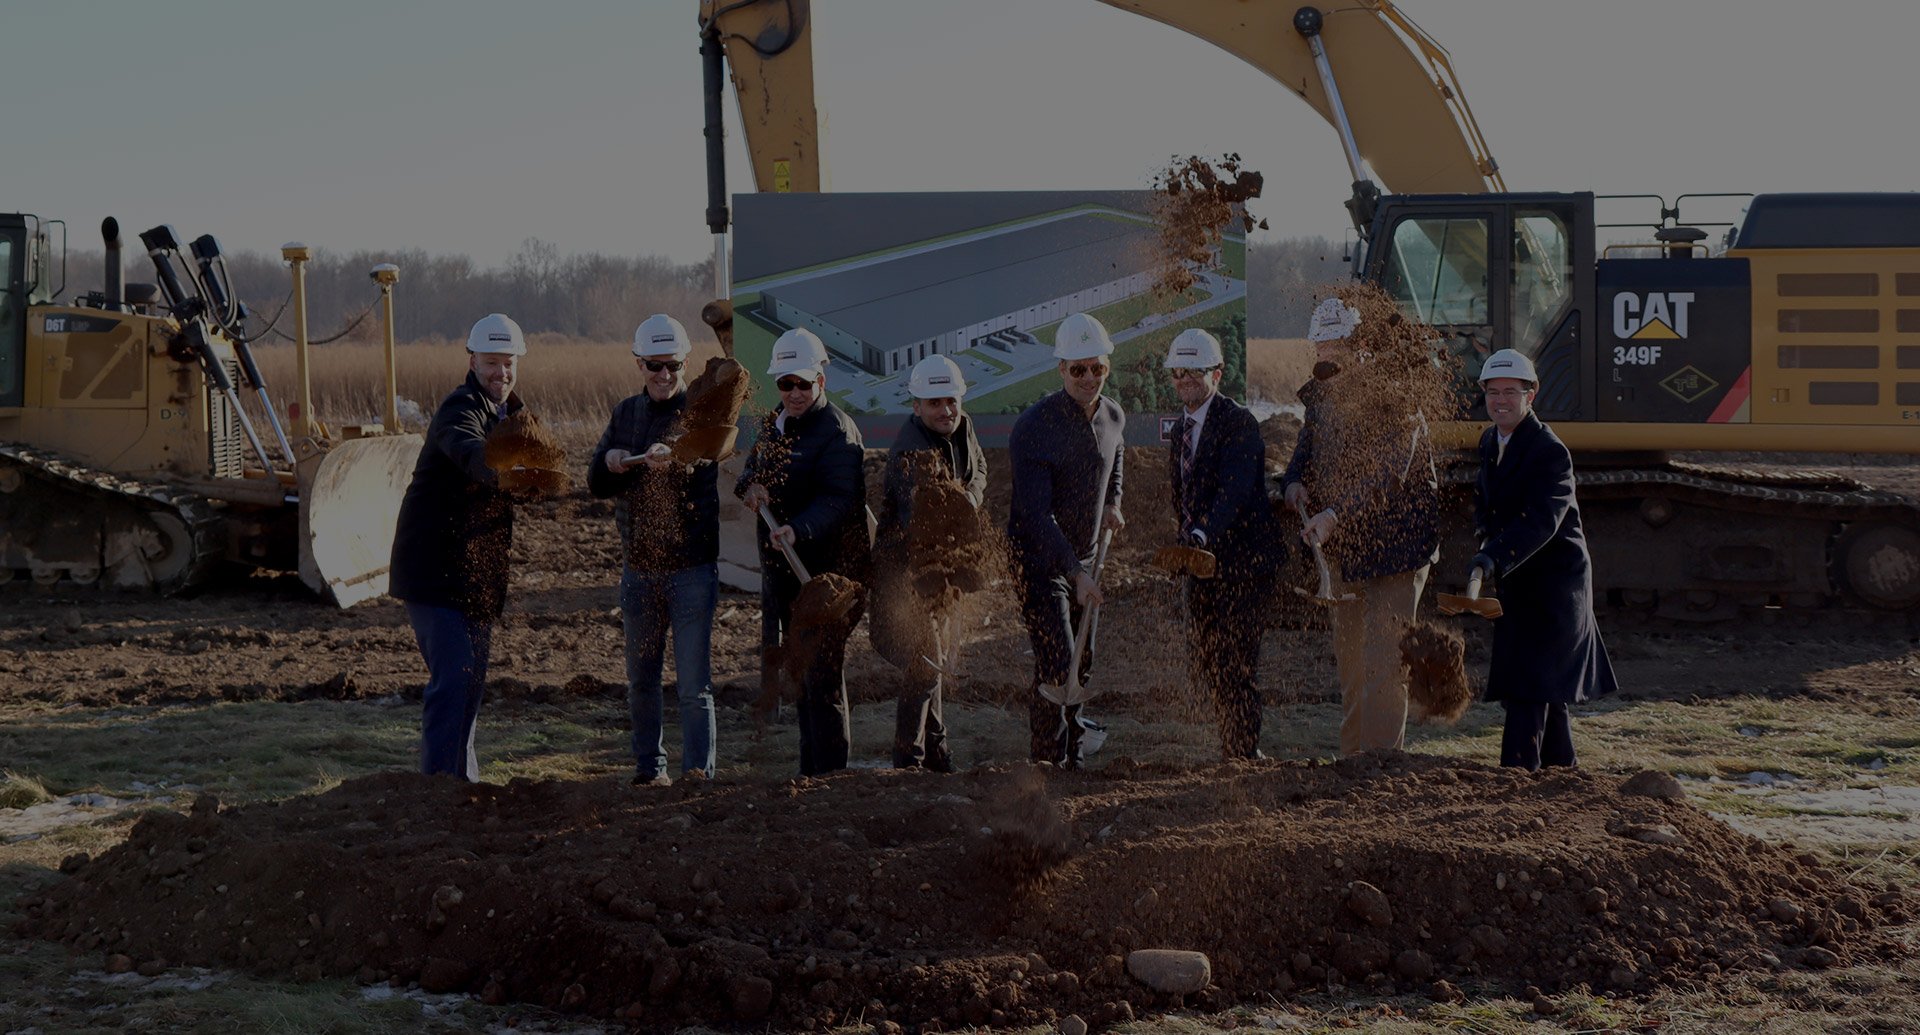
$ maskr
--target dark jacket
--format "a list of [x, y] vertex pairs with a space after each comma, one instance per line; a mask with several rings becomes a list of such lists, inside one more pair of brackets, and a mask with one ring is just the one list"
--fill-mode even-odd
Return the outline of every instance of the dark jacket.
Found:
[[[870, 553], [865, 511], [864, 450], [862, 438], [851, 417], [828, 401], [823, 393], [808, 411], [787, 421], [785, 433], [777, 430], [778, 409], [766, 416], [734, 490], [741, 497], [749, 484], [760, 483], [770, 492], [770, 510], [779, 521], [793, 526], [796, 538], [795, 551], [812, 576], [831, 571], [864, 582]], [[762, 565], [786, 570], [786, 560], [771, 543], [765, 521], [756, 522]]]
[[390, 594], [401, 601], [460, 609], [473, 619], [492, 620], [502, 611], [508, 583], [513, 519], [512, 500], [498, 488], [498, 476], [485, 462], [485, 438], [502, 417], [523, 408], [518, 394], [510, 394], [503, 411], [488, 398], [476, 377], [470, 372], [465, 383], [447, 395], [436, 411], [399, 512], [391, 561]]
[[928, 429], [918, 416], [910, 415], [892, 445], [886, 462], [880, 511], [878, 516], [874, 550], [876, 559], [904, 550], [907, 526], [910, 522], [914, 485], [907, 455], [922, 451], [933, 451], [942, 459], [946, 471], [959, 481], [976, 507], [983, 505], [986, 488], [986, 463], [970, 417], [962, 416], [959, 425], [951, 436], [942, 436]]
[[1125, 415], [1118, 403], [1102, 395], [1091, 422], [1076, 402], [1061, 388], [1028, 407], [1016, 421], [1007, 442], [1012, 480], [1012, 500], [1008, 531], [1013, 558], [1029, 581], [1069, 576], [1081, 570], [1083, 561], [1091, 558], [1097, 546], [1096, 528], [1102, 505], [1119, 506], [1122, 497]]
[[913, 471], [908, 458], [919, 452], [937, 453], [946, 471], [958, 480], [977, 509], [985, 503], [987, 466], [970, 418], [964, 416], [952, 436], [941, 436], [927, 428], [917, 416], [909, 416], [893, 443], [887, 459], [873, 551], [872, 590], [868, 612], [868, 634], [877, 653], [894, 665], [905, 670], [915, 655], [933, 650], [925, 639], [931, 628], [908, 584], [908, 527], [912, 519]]
[[[676, 432], [688, 400], [684, 388], [665, 402], [655, 402], [644, 391], [617, 404], [590, 461], [587, 478], [588, 489], [595, 498], [615, 498], [615, 523], [623, 543], [627, 565], [644, 573], [669, 572], [716, 562], [718, 550], [717, 464], [701, 463], [689, 472], [680, 466], [657, 472], [640, 463], [617, 475], [608, 469], [604, 457], [615, 447], [637, 455]], [[634, 519], [636, 509], [645, 517], [637, 526]]]
[[1530, 413], [1515, 430], [1500, 457], [1495, 428], [1486, 429], [1479, 444], [1481, 463], [1475, 498], [1475, 522], [1484, 553], [1493, 560], [1503, 615], [1495, 621], [1487, 700], [1571, 703], [1590, 700], [1618, 687], [1593, 612], [1590, 561], [1582, 530], [1570, 453], [1549, 428]]
[[1309, 492], [1309, 515], [1331, 506], [1338, 522], [1324, 550], [1346, 580], [1365, 580], [1417, 570], [1434, 562], [1438, 553], [1438, 480], [1424, 418], [1386, 428], [1379, 413], [1344, 413], [1332, 394], [1340, 388], [1339, 380], [1311, 380], [1299, 390], [1306, 414], [1282, 483], [1302, 482]]
[[1266, 575], [1276, 570], [1286, 555], [1284, 537], [1265, 490], [1265, 447], [1256, 418], [1245, 408], [1217, 392], [1210, 401], [1194, 455], [1190, 484], [1183, 484], [1177, 433], [1169, 446], [1169, 472], [1174, 514], [1178, 523], [1183, 512], [1189, 519], [1180, 531], [1197, 530], [1205, 536], [1204, 547], [1217, 558], [1219, 579], [1236, 579]]

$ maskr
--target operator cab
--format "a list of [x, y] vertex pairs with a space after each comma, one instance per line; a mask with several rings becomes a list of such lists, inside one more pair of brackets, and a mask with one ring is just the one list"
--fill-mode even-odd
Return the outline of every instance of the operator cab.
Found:
[[24, 377], [25, 323], [30, 285], [27, 273], [29, 266], [27, 217], [15, 214], [0, 214], [0, 408], [22, 406], [24, 402]]
[[1374, 221], [1362, 275], [1388, 292], [1409, 315], [1442, 331], [1444, 347], [1462, 362], [1460, 396], [1464, 417], [1486, 419], [1478, 382], [1479, 366], [1495, 351], [1511, 347], [1533, 358], [1542, 380], [1535, 406], [1547, 419], [1592, 414], [1591, 394], [1583, 394], [1583, 331], [1593, 312], [1593, 194], [1532, 193], [1473, 195], [1391, 195], [1382, 199]]

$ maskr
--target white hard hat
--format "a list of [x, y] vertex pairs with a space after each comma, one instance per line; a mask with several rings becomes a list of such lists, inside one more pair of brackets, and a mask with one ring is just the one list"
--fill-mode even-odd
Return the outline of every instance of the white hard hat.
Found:
[[1054, 343], [1054, 357], [1058, 360], [1083, 360], [1103, 357], [1113, 353], [1114, 346], [1105, 328], [1093, 317], [1085, 313], [1075, 313], [1064, 319], [1056, 329]]
[[632, 351], [636, 357], [669, 355], [682, 360], [691, 352], [691, 344], [685, 328], [677, 319], [665, 314], [655, 314], [641, 322], [634, 333]]
[[1211, 333], [1198, 328], [1187, 328], [1172, 340], [1163, 366], [1167, 369], [1207, 369], [1222, 366], [1224, 362], [1221, 344]]
[[1329, 297], [1321, 302], [1314, 310], [1311, 318], [1308, 336], [1310, 342], [1328, 341], [1346, 338], [1355, 330], [1361, 321], [1361, 315], [1358, 310], [1346, 305], [1337, 298]]
[[826, 348], [817, 335], [803, 328], [795, 328], [786, 331], [777, 338], [772, 349], [768, 375], [776, 377], [791, 374], [810, 374], [816, 379], [821, 376], [828, 359]]
[[957, 364], [946, 356], [930, 355], [917, 363], [912, 369], [909, 381], [909, 392], [915, 399], [964, 398], [967, 390], [967, 385]]
[[1527, 356], [1513, 349], [1501, 349], [1488, 357], [1481, 369], [1478, 380], [1483, 384], [1490, 380], [1498, 378], [1509, 378], [1521, 380], [1531, 385], [1538, 385], [1538, 379], [1533, 363]]
[[470, 330], [466, 348], [471, 353], [488, 353], [521, 356], [526, 354], [526, 344], [521, 329], [516, 322], [503, 314], [493, 313], [476, 322]]

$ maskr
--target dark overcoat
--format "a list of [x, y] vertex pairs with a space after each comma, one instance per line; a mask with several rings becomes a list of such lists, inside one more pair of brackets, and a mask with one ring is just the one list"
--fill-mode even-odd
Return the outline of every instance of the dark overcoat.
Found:
[[1481, 467], [1476, 489], [1475, 520], [1483, 551], [1493, 561], [1503, 615], [1495, 623], [1486, 700], [1574, 704], [1612, 692], [1618, 686], [1594, 617], [1590, 558], [1582, 531], [1570, 451], [1544, 423], [1528, 413], [1500, 454], [1496, 428], [1487, 428], [1479, 444]]
[[1181, 531], [1198, 530], [1204, 537], [1204, 547], [1215, 556], [1220, 580], [1255, 579], [1270, 576], [1286, 557], [1285, 541], [1265, 489], [1265, 445], [1256, 419], [1248, 409], [1217, 393], [1209, 403], [1192, 464], [1190, 480], [1182, 480], [1177, 433], [1169, 447], [1169, 478], [1176, 521], [1182, 524]]
[[391, 560], [389, 593], [400, 601], [460, 609], [474, 620], [491, 621], [500, 614], [507, 593], [513, 521], [513, 502], [498, 486], [498, 475], [485, 463], [485, 439], [499, 420], [523, 407], [517, 394], [510, 394], [504, 406], [494, 404], [471, 371], [465, 383], [449, 393], [436, 410], [399, 512]]

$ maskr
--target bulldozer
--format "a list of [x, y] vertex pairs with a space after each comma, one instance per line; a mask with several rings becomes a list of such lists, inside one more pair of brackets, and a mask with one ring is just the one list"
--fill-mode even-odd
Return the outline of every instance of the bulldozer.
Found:
[[[1596, 598], [1615, 613], [1665, 622], [1780, 621], [1920, 627], [1920, 502], [1834, 473], [1779, 468], [1767, 462], [1787, 453], [1920, 454], [1920, 198], [1908, 193], [1636, 196], [1508, 191], [1445, 50], [1388, 0], [1365, 0], [1328, 10], [1280, 0], [1099, 0], [1193, 34], [1248, 62], [1314, 109], [1336, 130], [1352, 177], [1353, 275], [1380, 285], [1465, 362], [1459, 412], [1436, 424], [1436, 439], [1461, 451], [1447, 470], [1452, 511], [1440, 578], [1465, 577], [1444, 562], [1474, 554], [1468, 510], [1474, 467], [1464, 454], [1488, 422], [1473, 376], [1481, 358], [1505, 347], [1528, 354], [1542, 374], [1536, 410], [1574, 451], [1583, 513], [1594, 552]], [[823, 190], [808, 0], [700, 0], [699, 19], [705, 65], [710, 229], [715, 241], [716, 293], [728, 292], [722, 96], [730, 72], [757, 192]], [[1713, 197], [1745, 200], [1739, 220], [1691, 225], [1679, 215]], [[1598, 207], [1655, 201], [1630, 223], [1602, 222]], [[1699, 461], [1700, 454], [1739, 454], [1740, 464]], [[1625, 245], [1601, 242], [1607, 229], [1628, 231]], [[1726, 237], [1712, 243], [1704, 226], [1726, 226]]]
[[[344, 607], [384, 594], [396, 514], [423, 439], [375, 425], [335, 436], [311, 419], [311, 405], [290, 408], [293, 436], [279, 419], [242, 328], [242, 313], [217, 240], [208, 234], [184, 246], [170, 225], [140, 234], [157, 275], [156, 283], [125, 282], [119, 225], [112, 217], [101, 223], [105, 255], [103, 289], [65, 303], [65, 224], [26, 214], [0, 214], [0, 583], [26, 575], [36, 584], [100, 585], [175, 594], [193, 590], [230, 566], [297, 572], [306, 587]], [[301, 352], [299, 398], [308, 399], [303, 281], [304, 246], [288, 245]], [[243, 402], [241, 388], [256, 392], [273, 446]]]

